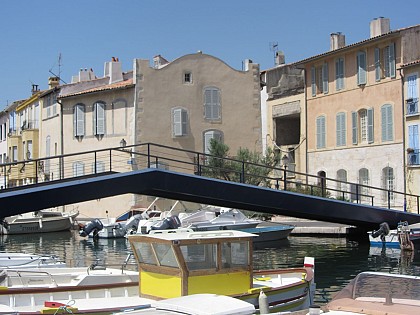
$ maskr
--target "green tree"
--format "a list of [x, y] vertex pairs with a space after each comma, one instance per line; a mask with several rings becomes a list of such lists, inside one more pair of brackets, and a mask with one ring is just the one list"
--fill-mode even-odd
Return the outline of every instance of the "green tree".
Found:
[[276, 167], [280, 162], [280, 155], [271, 148], [268, 148], [264, 156], [257, 152], [244, 148], [240, 148], [235, 156], [229, 159], [229, 147], [225, 144], [215, 139], [211, 139], [209, 151], [211, 156], [207, 160], [204, 169], [203, 175], [216, 178], [255, 185], [268, 186], [270, 182], [269, 178], [267, 178], [272, 171], [272, 168]]

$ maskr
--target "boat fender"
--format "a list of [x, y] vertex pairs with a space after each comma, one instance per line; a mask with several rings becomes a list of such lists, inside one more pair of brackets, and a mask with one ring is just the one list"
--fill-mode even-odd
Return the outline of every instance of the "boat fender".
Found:
[[89, 235], [92, 231], [96, 230], [97, 232], [103, 229], [103, 225], [101, 221], [98, 219], [94, 219], [83, 227], [81, 231], [79, 233], [80, 236], [85, 237]]
[[268, 300], [266, 295], [263, 290], [261, 290], [259, 296], [258, 300], [259, 306], [259, 313], [262, 314], [268, 314], [270, 313], [269, 308]]

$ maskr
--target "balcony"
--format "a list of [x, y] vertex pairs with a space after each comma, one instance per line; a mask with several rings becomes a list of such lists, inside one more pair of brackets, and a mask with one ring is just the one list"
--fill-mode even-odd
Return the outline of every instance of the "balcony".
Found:
[[418, 98], [410, 98], [406, 100], [406, 111], [407, 115], [411, 115], [418, 114]]

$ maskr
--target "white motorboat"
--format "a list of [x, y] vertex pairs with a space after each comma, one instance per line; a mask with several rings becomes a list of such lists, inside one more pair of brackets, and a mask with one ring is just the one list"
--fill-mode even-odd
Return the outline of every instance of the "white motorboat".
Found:
[[0, 272], [0, 305], [4, 305], [16, 311], [20, 314], [54, 314], [59, 307], [75, 313], [119, 312], [127, 308], [134, 308], [149, 305], [146, 300], [139, 297], [139, 280], [137, 271], [132, 271], [121, 268], [108, 268], [96, 265], [90, 267], [76, 268], [51, 268], [42, 270], [32, 269], [5, 269]]
[[33, 268], [43, 268], [62, 267], [66, 267], [66, 263], [54, 255], [40, 255], [25, 253], [16, 253], [0, 252], [0, 269], [10, 269]]
[[0, 221], [1, 227], [1, 234], [25, 234], [40, 233], [64, 231], [69, 230], [74, 226], [74, 222], [79, 213], [77, 212], [42, 211], [21, 214], [5, 218]]
[[420, 314], [420, 277], [405, 275], [376, 272], [363, 272], [358, 275], [326, 305], [324, 314], [333, 315], [357, 315], [364, 314], [387, 315], [405, 315]]

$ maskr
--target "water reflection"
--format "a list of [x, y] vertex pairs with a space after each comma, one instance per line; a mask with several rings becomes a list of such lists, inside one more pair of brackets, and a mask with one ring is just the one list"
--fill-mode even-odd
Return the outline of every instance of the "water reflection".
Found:
[[[366, 243], [355, 241], [340, 237], [303, 237], [291, 236], [289, 239], [281, 242], [257, 244], [254, 249], [254, 269], [260, 269], [298, 267], [302, 266], [304, 257], [309, 256], [315, 257], [315, 280], [317, 284], [316, 302], [322, 304], [330, 300], [332, 295], [343, 287], [361, 271], [377, 271], [415, 275], [420, 275], [420, 253], [405, 253], [398, 249], [383, 248], [379, 247], [375, 248]], [[69, 266], [88, 266], [97, 260], [106, 264], [121, 265], [131, 251], [129, 243], [126, 239], [101, 239], [96, 241], [80, 237], [76, 231], [45, 234], [11, 235], [0, 237], [0, 251], [25, 252], [49, 254], [54, 254], [65, 260]]]

